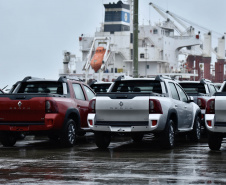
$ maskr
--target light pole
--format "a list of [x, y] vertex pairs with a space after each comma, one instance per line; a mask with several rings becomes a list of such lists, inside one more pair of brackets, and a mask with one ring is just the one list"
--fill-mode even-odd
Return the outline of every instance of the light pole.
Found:
[[138, 76], [138, 0], [134, 0], [134, 4], [133, 21], [133, 65], [134, 69], [133, 72], [133, 77], [137, 78]]

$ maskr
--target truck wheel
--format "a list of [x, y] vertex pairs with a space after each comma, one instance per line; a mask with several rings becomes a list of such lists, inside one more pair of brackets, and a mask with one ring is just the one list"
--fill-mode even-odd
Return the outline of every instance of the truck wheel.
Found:
[[168, 149], [172, 149], [174, 147], [175, 143], [175, 138], [174, 123], [172, 120], [168, 120], [168, 121], [166, 125], [164, 132], [163, 130], [162, 140], [162, 144], [164, 148]]
[[61, 142], [63, 145], [64, 146], [68, 147], [72, 147], [74, 144], [76, 140], [76, 128], [74, 120], [70, 119], [69, 119], [65, 125], [64, 125], [61, 137]]
[[1, 133], [1, 137], [0, 140], [3, 146], [6, 147], [10, 147], [14, 146], [17, 140], [16, 138], [17, 138], [14, 134], [8, 133]]
[[208, 144], [210, 149], [213, 150], [220, 150], [223, 137], [222, 139], [222, 136], [220, 134], [216, 133], [209, 132], [208, 135]]
[[98, 148], [105, 149], [108, 147], [111, 141], [111, 137], [110, 133], [106, 132], [95, 132], [94, 134], [95, 138], [95, 142]]
[[190, 140], [194, 142], [198, 142], [201, 138], [201, 127], [200, 118], [197, 116], [196, 116], [193, 127], [193, 129], [190, 134]]
[[131, 137], [134, 142], [141, 142], [143, 138], [144, 134], [142, 133], [133, 133], [132, 132]]

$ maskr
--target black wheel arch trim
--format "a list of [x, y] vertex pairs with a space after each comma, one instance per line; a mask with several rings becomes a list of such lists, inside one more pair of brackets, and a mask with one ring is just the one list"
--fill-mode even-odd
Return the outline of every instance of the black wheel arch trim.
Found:
[[177, 129], [178, 125], [178, 115], [176, 109], [173, 108], [169, 109], [167, 117], [167, 122], [169, 120], [173, 113], [174, 114], [176, 115], [176, 123], [174, 123], [176, 127], [175, 129], [177, 130], [178, 128]]
[[69, 115], [76, 114], [76, 119], [77, 117], [76, 124], [77, 129], [79, 129], [81, 128], [81, 123], [80, 114], [78, 110], [79, 109], [73, 108], [68, 108], [66, 112], [63, 125], [65, 125], [67, 123], [68, 119], [68, 118], [71, 116]]

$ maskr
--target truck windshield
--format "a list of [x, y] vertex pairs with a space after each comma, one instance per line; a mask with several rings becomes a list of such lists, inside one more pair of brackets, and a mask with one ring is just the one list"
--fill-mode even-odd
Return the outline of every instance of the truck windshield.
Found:
[[206, 92], [204, 84], [200, 83], [180, 83], [180, 84], [186, 92], [187, 93], [201, 93], [206, 94]]
[[108, 84], [92, 84], [90, 87], [96, 92], [107, 92], [107, 91], [111, 84], [110, 83]]
[[138, 92], [149, 93], [151, 92], [160, 93], [161, 95], [162, 91], [161, 85], [159, 81], [149, 80], [130, 80], [126, 81], [116, 81], [112, 90], [112, 92]]
[[61, 82], [45, 82], [41, 81], [43, 82], [22, 82], [20, 87], [17, 93], [48, 93], [59, 94], [63, 94], [63, 86]]

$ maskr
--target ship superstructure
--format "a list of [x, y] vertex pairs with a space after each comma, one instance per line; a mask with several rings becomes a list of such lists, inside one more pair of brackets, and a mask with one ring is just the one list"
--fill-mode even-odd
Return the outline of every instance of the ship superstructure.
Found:
[[[133, 73], [133, 26], [132, 22], [133, 8], [133, 1], [130, 0], [128, 4], [124, 4], [121, 0], [115, 3], [104, 4], [105, 10], [105, 17], [104, 22], [99, 30], [95, 32], [94, 37], [88, 37], [82, 34], [79, 38], [79, 43], [82, 54], [82, 61], [76, 62], [76, 69], [75, 73], [61, 73], [60, 75], [76, 76], [82, 79], [93, 79], [111, 81], [121, 75], [126, 75], [131, 76]], [[210, 49], [208, 41], [209, 37], [204, 37], [204, 41], [199, 37], [201, 37], [199, 33], [195, 33], [195, 30], [192, 26], [188, 27], [178, 20], [177, 20], [183, 27], [179, 27], [154, 5], [155, 4], [150, 3], [166, 20], [153, 25], [139, 25], [138, 48], [138, 75], [141, 77], [150, 77], [159, 74], [164, 74], [174, 76], [180, 75], [183, 78], [189, 78], [192, 76], [198, 76], [197, 69], [192, 66], [193, 61], [189, 63], [191, 68], [181, 67], [179, 60], [179, 55], [184, 54], [182, 55], [208, 55], [209, 51], [206, 53], [205, 51]], [[205, 48], [203, 49], [199, 48], [201, 44]], [[166, 13], [173, 15], [169, 11]], [[196, 50], [199, 54], [194, 54]], [[183, 65], [187, 65], [185, 60]], [[180, 29], [184, 27], [184, 30]]]

